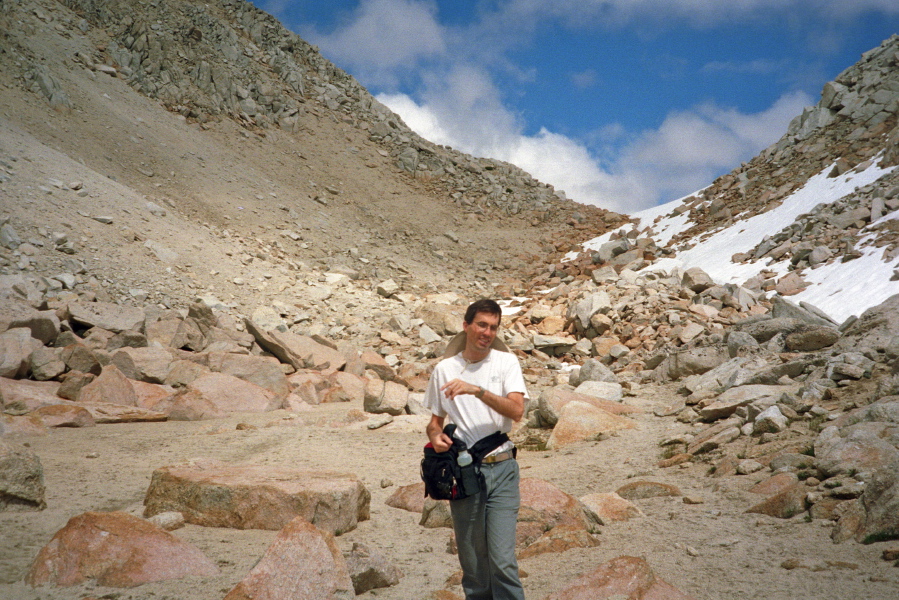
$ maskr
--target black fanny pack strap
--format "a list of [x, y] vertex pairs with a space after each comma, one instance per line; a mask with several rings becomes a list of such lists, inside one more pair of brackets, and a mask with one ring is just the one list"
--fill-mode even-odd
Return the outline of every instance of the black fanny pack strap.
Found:
[[474, 444], [469, 451], [476, 463], [480, 463], [485, 456], [500, 446], [510, 440], [507, 434], [498, 431], [483, 438]]

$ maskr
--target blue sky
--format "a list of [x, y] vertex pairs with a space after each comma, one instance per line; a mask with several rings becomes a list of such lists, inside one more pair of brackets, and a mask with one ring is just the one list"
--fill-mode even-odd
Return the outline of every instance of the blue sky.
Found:
[[630, 213], [689, 194], [748, 160], [783, 135], [791, 119], [818, 101], [822, 86], [899, 29], [899, 0], [480, 0], [255, 0], [255, 4], [318, 47], [324, 56], [349, 73], [425, 138], [479, 156], [489, 156], [516, 164], [578, 201]]

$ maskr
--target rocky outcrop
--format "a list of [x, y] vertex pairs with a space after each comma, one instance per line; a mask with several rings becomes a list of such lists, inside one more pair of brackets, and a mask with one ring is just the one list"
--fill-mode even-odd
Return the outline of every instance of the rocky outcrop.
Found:
[[525, 552], [535, 544], [529, 555], [535, 554], [537, 550], [546, 551], [556, 551], [556, 543], [552, 543], [553, 533], [558, 527], [561, 537], [575, 540], [575, 545], [592, 542], [580, 534], [593, 534], [598, 524], [591, 513], [576, 499], [548, 482], [534, 478], [523, 478], [520, 485], [521, 491], [521, 499], [516, 536], [516, 544], [520, 553]]
[[568, 444], [579, 441], [594, 440], [616, 431], [635, 428], [636, 424], [626, 417], [616, 415], [586, 402], [572, 401], [563, 406], [557, 422], [546, 444], [547, 449], [558, 449]]
[[354, 529], [358, 522], [369, 519], [370, 494], [357, 477], [341, 473], [212, 463], [165, 467], [155, 471], [145, 497], [145, 516], [171, 511], [181, 512], [187, 522], [205, 526], [278, 530], [296, 517], [302, 517], [317, 527], [336, 535]]
[[344, 558], [336, 544], [332, 535], [317, 528], [301, 517], [296, 517], [285, 525], [261, 559], [239, 583], [225, 596], [226, 600], [249, 600], [255, 598], [302, 598], [310, 600], [351, 600], [355, 595], [352, 581]]
[[591, 494], [581, 497], [580, 500], [586, 508], [590, 510], [600, 524], [607, 525], [616, 521], [624, 521], [643, 516], [642, 511], [634, 504], [618, 495], [617, 493], [612, 492], [610, 493], [601, 493]]
[[128, 588], [151, 582], [195, 576], [212, 576], [218, 573], [217, 566], [197, 548], [145, 520], [120, 512], [88, 512], [72, 518], [37, 555], [26, 577], [26, 582], [32, 586], [54, 585], [63, 587], [75, 585], [90, 580], [101, 586]]
[[383, 555], [360, 543], [354, 543], [350, 552], [344, 553], [344, 556], [356, 596], [371, 590], [396, 585], [402, 576], [402, 572]]
[[682, 592], [655, 575], [648, 563], [642, 558], [622, 556], [601, 565], [594, 570], [581, 576], [563, 589], [546, 596], [544, 600], [590, 600], [600, 598], [625, 598], [629, 600], [689, 600], [693, 597]]
[[45, 496], [44, 473], [39, 457], [29, 449], [21, 445], [8, 442], [0, 439], [0, 510], [41, 510], [46, 507]]

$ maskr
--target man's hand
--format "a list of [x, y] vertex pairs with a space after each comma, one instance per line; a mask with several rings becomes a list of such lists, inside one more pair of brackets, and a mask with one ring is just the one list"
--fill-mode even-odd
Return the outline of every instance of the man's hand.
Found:
[[510, 392], [506, 397], [493, 393], [478, 386], [463, 381], [459, 379], [455, 379], [441, 387], [448, 400], [454, 400], [456, 396], [466, 394], [475, 396], [482, 402], [500, 414], [517, 422], [524, 416], [524, 395], [519, 392]]
[[452, 446], [452, 439], [443, 432], [444, 418], [433, 415], [426, 429], [429, 441], [436, 452], [440, 453], [448, 451]]
[[474, 395], [480, 391], [481, 387], [463, 381], [460, 379], [454, 379], [443, 386], [441, 389], [445, 394], [447, 399], [452, 400], [458, 395], [467, 394]]

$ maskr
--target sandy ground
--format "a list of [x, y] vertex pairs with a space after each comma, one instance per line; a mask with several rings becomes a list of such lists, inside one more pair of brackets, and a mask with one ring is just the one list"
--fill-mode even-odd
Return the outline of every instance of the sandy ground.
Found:
[[[189, 578], [121, 590], [87, 585], [64, 589], [31, 589], [21, 582], [37, 552], [68, 519], [87, 510], [120, 510], [140, 514], [153, 469], [203, 457], [236, 463], [345, 470], [357, 474], [371, 493], [371, 519], [336, 539], [344, 552], [360, 541], [388, 556], [405, 574], [398, 586], [371, 591], [359, 597], [404, 600], [427, 597], [458, 569], [456, 557], [446, 552], [451, 530], [421, 528], [416, 514], [386, 506], [384, 501], [400, 486], [418, 481], [417, 463], [424, 437], [422, 425], [369, 430], [359, 426], [334, 426], [352, 406], [332, 403], [297, 416], [283, 412], [236, 415], [217, 421], [103, 425], [86, 429], [61, 429], [27, 442], [40, 457], [45, 470], [48, 508], [42, 512], [0, 512], [0, 597], [19, 600], [81, 598], [89, 595], [119, 599], [162, 598], [218, 599], [224, 596], [261, 557], [276, 532], [186, 526], [173, 534], [198, 546], [222, 568], [215, 578]], [[745, 491], [766, 474], [720, 478], [708, 477], [705, 463], [662, 470], [653, 466], [660, 456], [659, 439], [690, 428], [669, 418], [657, 418], [649, 412], [636, 416], [640, 427], [602, 441], [581, 443], [555, 451], [521, 451], [519, 458], [523, 476], [548, 480], [575, 497], [613, 490], [635, 478], [675, 484], [687, 496], [703, 498], [703, 504], [687, 504], [675, 496], [634, 501], [646, 516], [602, 527], [599, 547], [538, 556], [521, 561], [527, 597], [539, 599], [607, 560], [623, 555], [643, 556], [659, 576], [699, 599], [889, 599], [899, 597], [899, 570], [879, 557], [884, 545], [834, 544], [829, 539], [830, 523], [798, 517], [786, 521], [743, 512], [757, 499]], [[648, 409], [664, 400], [659, 389], [645, 388], [651, 395], [628, 398], [627, 403]], [[798, 559], [805, 566], [788, 571], [779, 565], [788, 559]], [[238, 422], [256, 425], [255, 429], [236, 429]]]

